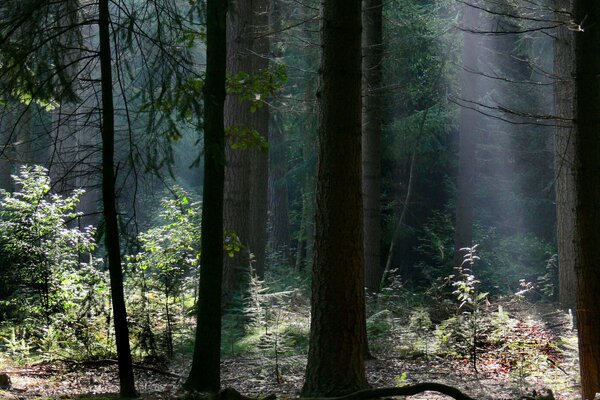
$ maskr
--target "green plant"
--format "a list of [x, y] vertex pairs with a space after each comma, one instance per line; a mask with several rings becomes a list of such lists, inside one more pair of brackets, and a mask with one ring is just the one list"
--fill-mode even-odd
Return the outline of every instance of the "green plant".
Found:
[[74, 280], [78, 270], [97, 267], [100, 261], [91, 255], [96, 246], [93, 238], [94, 228], [90, 226], [80, 229], [68, 224], [81, 216], [75, 209], [84, 190], [75, 190], [68, 197], [50, 193], [51, 184], [47, 169], [40, 166], [22, 166], [17, 176], [13, 176], [17, 189], [12, 193], [0, 190], [0, 275], [0, 281], [5, 282], [0, 288], [0, 307], [5, 316], [21, 319], [28, 317], [43, 318], [45, 323], [49, 324], [53, 314], [67, 311], [77, 296], [69, 285]]
[[[200, 250], [201, 232], [201, 210], [198, 203], [190, 201], [190, 196], [181, 187], [174, 187], [174, 198], [164, 198], [161, 202], [162, 209], [160, 216], [163, 223], [138, 235], [141, 251], [134, 255], [127, 258], [131, 271], [141, 274], [140, 283], [144, 286], [143, 295], [146, 302], [148, 301], [148, 291], [156, 290], [162, 294], [165, 325], [164, 331], [167, 354], [172, 357], [174, 351], [173, 342], [174, 330], [173, 301], [183, 294], [187, 276], [196, 276], [201, 254]], [[150, 334], [150, 324], [141, 324], [145, 328], [141, 330], [142, 340], [152, 340], [145, 337]]]
[[424, 348], [426, 358], [428, 355], [428, 337], [433, 324], [430, 318], [429, 313], [426, 309], [422, 308], [418, 308], [411, 312], [409, 319], [409, 329], [416, 334], [417, 342], [421, 341], [424, 342]]
[[474, 246], [460, 249], [465, 252], [464, 259], [460, 266], [456, 268], [457, 273], [452, 284], [455, 288], [454, 293], [459, 304], [458, 311], [462, 310], [462, 314], [467, 324], [470, 347], [470, 356], [474, 370], [477, 371], [477, 348], [480, 335], [480, 324], [482, 309], [482, 305], [488, 296], [488, 292], [480, 292], [478, 288], [479, 281], [474, 275], [473, 270], [476, 263], [480, 258], [476, 254], [478, 244]]

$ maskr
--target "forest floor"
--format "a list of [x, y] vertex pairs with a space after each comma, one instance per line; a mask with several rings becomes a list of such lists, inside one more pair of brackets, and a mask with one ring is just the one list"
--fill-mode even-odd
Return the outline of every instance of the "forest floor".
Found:
[[[533, 305], [526, 303], [504, 304], [512, 322], [506, 326], [510, 331], [503, 342], [478, 351], [476, 370], [469, 359], [424, 354], [399, 357], [393, 350], [375, 354], [376, 359], [367, 361], [367, 371], [370, 384], [374, 387], [385, 387], [411, 384], [421, 382], [438, 382], [454, 386], [476, 399], [515, 399], [551, 388], [555, 399], [576, 399], [578, 390], [578, 370], [576, 336], [568, 316], [548, 305]], [[8, 391], [0, 391], [0, 400], [117, 398], [118, 384], [115, 362], [109, 360], [78, 363], [65, 361], [21, 366], [11, 362], [0, 354], [0, 372], [8, 373], [12, 381], [12, 388]], [[306, 358], [302, 356], [291, 356], [278, 358], [253, 356], [225, 358], [222, 365], [222, 386], [234, 388], [247, 395], [274, 394], [281, 398], [297, 398], [303, 381]], [[136, 369], [136, 384], [142, 400], [172, 399], [181, 385], [189, 366], [189, 362], [179, 361], [163, 366], [139, 365]], [[441, 399], [446, 397], [429, 392], [410, 398], [423, 399]], [[401, 335], [393, 340], [402, 341]]]

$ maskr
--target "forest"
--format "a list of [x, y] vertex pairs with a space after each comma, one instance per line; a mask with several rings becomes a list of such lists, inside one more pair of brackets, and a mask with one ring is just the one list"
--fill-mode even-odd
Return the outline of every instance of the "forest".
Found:
[[600, 1], [589, 0], [0, 0], [0, 400], [172, 399], [241, 400], [308, 399], [365, 400], [378, 398], [600, 400]]

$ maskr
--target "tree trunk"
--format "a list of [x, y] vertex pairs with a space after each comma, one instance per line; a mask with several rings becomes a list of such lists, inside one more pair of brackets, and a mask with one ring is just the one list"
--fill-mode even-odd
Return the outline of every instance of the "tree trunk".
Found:
[[365, 336], [363, 224], [361, 179], [361, 0], [324, 0], [323, 5], [322, 61], [321, 68], [319, 139], [319, 159], [317, 179], [316, 235], [312, 284], [310, 344], [305, 382], [302, 392], [303, 397], [325, 397], [346, 394], [368, 387], [364, 368]]
[[13, 173], [14, 153], [13, 145], [15, 132], [14, 130], [13, 111], [11, 107], [4, 106], [0, 114], [0, 188], [11, 192], [14, 186], [11, 174]]
[[[274, 113], [270, 113], [270, 124], [271, 130], [269, 138], [269, 226], [269, 243], [270, 249], [281, 257], [288, 266], [293, 266], [290, 250], [291, 243], [290, 234], [290, 226], [288, 188], [286, 177], [288, 170], [288, 158], [284, 131]], [[269, 17], [271, 29], [276, 32], [281, 31], [283, 17], [281, 0], [272, 0]], [[283, 55], [279, 45], [275, 44], [273, 48], [273, 58], [277, 59]]]
[[[224, 270], [223, 295], [227, 298], [240, 287], [243, 277], [249, 270], [248, 246], [250, 238], [250, 151], [246, 149], [234, 149], [232, 144], [236, 139], [231, 129], [240, 128], [246, 129], [252, 127], [253, 117], [250, 111], [250, 104], [238, 95], [226, 96], [224, 117], [225, 121], [225, 127], [229, 134], [225, 150], [226, 168], [225, 167], [224, 208], [223, 213], [225, 230], [235, 232], [245, 247], [233, 257], [225, 257]], [[251, 73], [253, 58], [251, 54], [253, 34], [251, 25], [252, 7], [252, 1], [234, 0], [229, 3], [231, 8], [228, 14], [227, 29], [227, 72], [233, 76], [241, 72]]]
[[[253, 263], [254, 270], [260, 279], [264, 278], [265, 261], [267, 237], [268, 185], [268, 154], [261, 149], [253, 148], [250, 152], [250, 212], [248, 216], [250, 220], [250, 231], [248, 241], [249, 248], [254, 256]], [[269, 68], [269, 50], [270, 44], [268, 32], [269, 28], [269, 0], [252, 0], [252, 11], [252, 33], [253, 37], [252, 60], [253, 65], [251, 72], [255, 73]], [[269, 138], [269, 108], [266, 102], [253, 113], [252, 128], [256, 129], [268, 142]]]
[[125, 397], [136, 397], [127, 323], [127, 317], [125, 305], [119, 236], [118, 216], [116, 202], [114, 162], [114, 144], [115, 128], [113, 98], [113, 84], [111, 58], [109, 0], [99, 0], [99, 28], [102, 108], [102, 187], [105, 227], [105, 244], [107, 250], [112, 299], [120, 385], [120, 396]]
[[207, 61], [204, 94], [204, 145], [205, 149], [204, 160], [204, 181], [201, 230], [201, 259], [199, 291], [197, 309], [197, 322], [194, 352], [191, 370], [184, 387], [189, 390], [216, 392], [220, 389], [221, 308], [223, 269], [223, 227], [224, 154], [225, 150], [224, 137], [224, 117], [226, 56], [226, 28], [227, 0], [207, 0]]
[[600, 82], [598, 74], [600, 69], [600, 3], [596, 0], [574, 0], [574, 16], [576, 23], [582, 23], [581, 29], [575, 32], [575, 60], [576, 65], [575, 120], [576, 135], [575, 148], [576, 230], [577, 246], [577, 263], [575, 267], [577, 286], [577, 322], [578, 332], [582, 399], [593, 399], [596, 393], [600, 393], [600, 326], [600, 253], [597, 248], [600, 241], [600, 147], [600, 122], [598, 106], [600, 102]]
[[[460, 266], [463, 260], [463, 254], [459, 249], [472, 246], [473, 217], [475, 180], [475, 155], [477, 134], [476, 130], [477, 112], [471, 108], [472, 104], [464, 103], [459, 112], [459, 137], [457, 183], [457, 196], [455, 210], [455, 245], [454, 266]], [[477, 75], [470, 71], [477, 71], [477, 56], [478, 40], [476, 34], [465, 31], [462, 51], [463, 69], [460, 73], [461, 100], [475, 101], [477, 92]], [[466, 29], [477, 27], [479, 12], [476, 8], [464, 4], [463, 19], [463, 24]]]
[[[575, 205], [574, 160], [575, 136], [572, 123], [573, 113], [573, 92], [574, 88], [572, 78], [574, 69], [573, 32], [565, 27], [561, 27], [556, 32], [556, 38], [554, 44], [554, 73], [556, 81], [554, 87], [555, 115], [560, 118], [555, 129], [555, 145], [556, 209], [557, 227], [556, 236], [558, 248], [559, 268], [559, 302], [563, 308], [575, 310], [576, 304], [576, 287], [575, 268], [577, 257], [575, 246], [576, 238], [575, 219], [574, 215]], [[556, 19], [568, 23], [568, 16], [559, 10], [571, 11], [571, 0], [555, 0]]]
[[382, 104], [381, 97], [383, 50], [382, 10], [383, 6], [383, 0], [363, 0], [363, 81], [364, 102], [363, 107], [363, 134], [362, 138], [363, 154], [363, 195], [364, 229], [365, 273], [365, 282], [367, 289], [373, 292], [379, 291], [382, 272], [380, 254], [380, 240], [381, 232], [380, 209], [381, 173], [381, 150]]
[[279, 126], [274, 116], [271, 120], [272, 130], [270, 137], [269, 160], [269, 205], [270, 235], [269, 239], [270, 247], [273, 252], [278, 253], [289, 266], [292, 266], [290, 251], [289, 201], [288, 196], [288, 189], [286, 180], [287, 168], [287, 157], [283, 130]]

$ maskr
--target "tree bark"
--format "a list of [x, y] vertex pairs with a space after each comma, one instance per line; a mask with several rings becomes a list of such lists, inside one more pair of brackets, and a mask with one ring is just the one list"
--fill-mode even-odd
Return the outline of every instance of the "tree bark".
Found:
[[[563, 308], [575, 310], [576, 306], [576, 287], [575, 268], [577, 257], [575, 246], [576, 235], [574, 212], [576, 203], [574, 185], [574, 160], [575, 138], [572, 121], [573, 117], [573, 98], [574, 84], [573, 79], [574, 65], [573, 32], [565, 27], [558, 28], [554, 45], [554, 72], [555, 78], [554, 93], [555, 115], [560, 118], [555, 129], [555, 145], [556, 209], [557, 227], [556, 236], [558, 249], [559, 271], [559, 302]], [[571, 11], [571, 0], [556, 0], [555, 4], [556, 14], [556, 19], [568, 23], [568, 15], [561, 11]]]
[[325, 0], [323, 4], [322, 57], [321, 70], [319, 138], [319, 158], [317, 180], [316, 235], [312, 284], [310, 344], [305, 382], [302, 392], [303, 397], [324, 397], [347, 394], [368, 387], [364, 367], [365, 345], [364, 270], [362, 197], [361, 176], [361, 79], [361, 0]]
[[287, 168], [287, 157], [283, 130], [279, 127], [278, 123], [274, 117], [271, 118], [272, 131], [270, 135], [269, 162], [269, 209], [270, 233], [269, 241], [271, 250], [276, 253], [280, 254], [283, 260], [291, 267], [292, 263], [290, 252], [290, 242], [289, 208], [288, 189], [286, 180]]
[[[249, 249], [254, 256], [253, 263], [254, 270], [260, 279], [264, 278], [266, 248], [267, 239], [268, 183], [268, 153], [259, 148], [255, 148], [250, 150], [250, 211], [249, 215], [250, 223], [250, 232], [248, 240]], [[253, 37], [252, 60], [252, 73], [256, 73], [269, 67], [269, 50], [270, 44], [268, 32], [269, 28], [269, 6], [270, 0], [252, 0], [252, 33]], [[258, 131], [268, 142], [269, 138], [269, 105], [265, 101], [262, 106], [253, 113], [252, 127]]]
[[[457, 196], [455, 210], [455, 246], [454, 265], [458, 267], [462, 264], [463, 256], [459, 249], [472, 246], [472, 242], [475, 177], [475, 157], [477, 133], [476, 129], [477, 113], [467, 104], [459, 109], [459, 137], [457, 183]], [[466, 31], [464, 33], [462, 56], [463, 62], [463, 69], [460, 73], [461, 93], [461, 99], [471, 101], [476, 100], [477, 86], [477, 76], [472, 71], [477, 70], [477, 54], [478, 40], [476, 34]], [[479, 12], [476, 8], [467, 5], [463, 5], [463, 24], [466, 29], [477, 27]]]
[[[225, 150], [226, 167], [225, 171], [224, 204], [223, 214], [225, 230], [235, 232], [245, 247], [233, 257], [226, 257], [224, 263], [224, 270], [223, 293], [225, 298], [229, 298], [233, 292], [239, 289], [245, 274], [249, 272], [249, 258], [248, 247], [250, 236], [250, 151], [246, 149], [234, 149], [232, 143], [237, 139], [230, 133]], [[227, 19], [227, 72], [233, 76], [241, 72], [251, 73], [253, 58], [251, 54], [253, 34], [252, 29], [252, 1], [234, 0], [230, 2], [230, 9]], [[226, 97], [224, 116], [226, 129], [252, 127], [253, 117], [250, 111], [250, 105], [238, 95], [233, 94]]]
[[576, 90], [575, 95], [575, 127], [577, 137], [575, 143], [576, 232], [577, 244], [577, 263], [575, 267], [577, 282], [577, 324], [579, 339], [579, 351], [582, 399], [592, 399], [600, 390], [600, 294], [600, 253], [597, 248], [600, 241], [600, 167], [600, 120], [598, 106], [600, 102], [600, 79], [598, 74], [600, 70], [600, 3], [594, 0], [574, 0], [574, 17], [576, 22], [583, 24], [575, 33]]
[[363, 99], [363, 134], [362, 138], [363, 154], [363, 194], [364, 228], [365, 276], [365, 282], [367, 289], [373, 292], [379, 291], [382, 273], [380, 251], [381, 224], [380, 219], [381, 163], [381, 153], [382, 103], [381, 98], [383, 51], [383, 35], [382, 14], [383, 4], [382, 0], [363, 0]]
[[227, 0], [207, 0], [207, 62], [204, 95], [204, 144], [205, 148], [204, 161], [204, 180], [201, 235], [201, 261], [195, 344], [191, 370], [184, 387], [189, 390], [217, 392], [220, 388], [221, 309], [223, 269], [223, 234], [224, 230], [223, 211], [223, 202], [225, 159], [224, 118], [226, 55], [226, 28]]
[[120, 396], [125, 397], [136, 397], [133, 371], [128, 332], [127, 317], [124, 298], [119, 229], [115, 187], [114, 156], [115, 127], [113, 99], [113, 84], [111, 58], [109, 0], [99, 0], [99, 30], [102, 106], [102, 187], [105, 227], [105, 243], [107, 251], [112, 299], [120, 385]]

